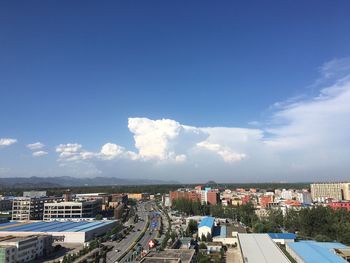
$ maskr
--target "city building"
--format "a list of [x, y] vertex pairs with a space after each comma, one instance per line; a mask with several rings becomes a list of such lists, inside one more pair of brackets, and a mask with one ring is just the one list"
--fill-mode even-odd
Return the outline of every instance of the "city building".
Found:
[[34, 197], [35, 198], [27, 197], [18, 197], [13, 199], [12, 206], [12, 220], [42, 220], [43, 218], [44, 208], [44, 204], [46, 203], [59, 202], [63, 201], [63, 197], [38, 197], [40, 198]]
[[287, 252], [294, 258], [297, 263], [345, 263], [348, 262], [341, 257], [341, 256], [336, 254], [336, 249], [344, 249], [349, 248], [341, 243], [326, 242], [306, 241], [301, 241], [299, 242], [287, 243], [286, 248]]
[[23, 262], [29, 262], [47, 255], [51, 253], [53, 249], [52, 245], [53, 241], [52, 236], [48, 235], [43, 235], [39, 236], [18, 237], [10, 236], [0, 238], [0, 262], [12, 263]]
[[207, 192], [206, 190], [207, 199], [207, 203], [210, 205], [217, 205], [219, 201], [219, 193], [215, 190], [208, 190]]
[[197, 201], [197, 202], [201, 202], [201, 194], [196, 192], [197, 191], [191, 190], [186, 190], [186, 189], [184, 190], [170, 191], [169, 194], [171, 202], [171, 204], [174, 200], [181, 199], [185, 199], [190, 200], [194, 202]]
[[312, 184], [311, 185], [311, 192], [312, 200], [316, 202], [324, 202], [328, 199], [332, 199], [332, 201], [341, 201], [343, 200], [350, 201], [350, 183], [314, 183]]
[[149, 194], [147, 193], [128, 193], [127, 195], [129, 199], [144, 200], [149, 199]]
[[34, 198], [40, 198], [45, 197], [47, 196], [47, 192], [45, 191], [37, 191], [31, 190], [33, 191], [24, 191], [23, 193], [23, 197]]
[[119, 202], [125, 204], [127, 204], [128, 199], [128, 195], [123, 193], [121, 194], [112, 194], [112, 198], [111, 201], [114, 202]]
[[114, 219], [121, 219], [123, 214], [125, 205], [121, 203], [120, 202], [118, 206], [114, 208]]
[[332, 203], [328, 203], [327, 205], [334, 209], [338, 209], [342, 208], [345, 209], [350, 212], [350, 202], [330, 202]]
[[204, 235], [206, 238], [208, 234], [212, 235], [213, 233], [214, 223], [215, 219], [214, 217], [206, 216], [208, 217], [203, 217], [199, 224], [198, 225], [198, 235], [200, 239], [203, 235]]
[[166, 207], [170, 207], [171, 206], [171, 202], [169, 194], [163, 194], [162, 197], [162, 205]]
[[260, 196], [259, 199], [259, 203], [262, 208], [267, 208], [269, 204], [273, 202], [273, 196], [269, 195], [270, 196]]
[[79, 222], [71, 221], [62, 222], [58, 221], [25, 222], [13, 222], [5, 223], [1, 224], [0, 233], [0, 237], [12, 236], [21, 237], [26, 237], [36, 235], [51, 235], [53, 239], [61, 242], [68, 243], [84, 243], [96, 237], [103, 235], [112, 229], [117, 225], [117, 221], [106, 221], [80, 221]]
[[98, 200], [102, 203], [101, 204], [108, 206], [108, 203], [112, 200], [112, 196], [110, 194], [102, 193], [85, 193], [81, 194], [76, 194], [75, 197], [75, 201], [88, 200]]
[[289, 259], [286, 256], [277, 245], [269, 236], [268, 234], [238, 234], [239, 246], [241, 251], [242, 257], [244, 263], [290, 263]]
[[101, 199], [97, 199], [93, 200], [84, 201], [86, 200], [78, 201], [67, 202], [51, 203], [45, 203], [44, 206], [43, 220], [55, 220], [59, 219], [82, 218], [90, 218], [95, 217], [97, 213], [101, 211]]

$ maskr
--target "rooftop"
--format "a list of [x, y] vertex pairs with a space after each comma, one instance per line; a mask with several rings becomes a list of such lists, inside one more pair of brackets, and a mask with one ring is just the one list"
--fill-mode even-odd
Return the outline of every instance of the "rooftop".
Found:
[[0, 232], [86, 232], [99, 227], [107, 225], [113, 223], [113, 221], [92, 221], [86, 222], [88, 221], [76, 222], [69, 221], [65, 222], [51, 221], [49, 222], [32, 222], [26, 223], [16, 222], [20, 225], [12, 226], [11, 224], [6, 227], [0, 228]]
[[330, 242], [303, 241], [297, 242], [289, 243], [286, 245], [295, 252], [299, 257], [303, 259], [305, 263], [311, 263], [315, 262], [320, 263], [343, 263], [348, 262], [337, 255], [332, 251], [335, 249], [344, 249], [348, 247], [340, 243]]
[[165, 263], [163, 262], [170, 263], [176, 262], [186, 263], [190, 263], [194, 255], [195, 251], [196, 250], [190, 249], [165, 249], [167, 250], [156, 252], [157, 251], [152, 251], [148, 253], [146, 257], [140, 262], [145, 263], [156, 263], [160, 262]]
[[245, 262], [254, 263], [291, 263], [288, 259], [275, 243], [271, 239], [268, 234], [238, 234], [239, 241], [241, 248], [242, 256]]
[[205, 226], [211, 228], [214, 226], [214, 222], [215, 218], [213, 217], [207, 216], [209, 217], [206, 217], [202, 218], [201, 222], [199, 223], [198, 227], [203, 227]]

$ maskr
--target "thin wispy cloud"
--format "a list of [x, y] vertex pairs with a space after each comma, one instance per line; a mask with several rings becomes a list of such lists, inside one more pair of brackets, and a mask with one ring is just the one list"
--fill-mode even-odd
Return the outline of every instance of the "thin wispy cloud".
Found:
[[38, 150], [44, 148], [45, 146], [44, 144], [40, 142], [36, 142], [36, 143], [27, 144], [27, 148], [31, 150]]

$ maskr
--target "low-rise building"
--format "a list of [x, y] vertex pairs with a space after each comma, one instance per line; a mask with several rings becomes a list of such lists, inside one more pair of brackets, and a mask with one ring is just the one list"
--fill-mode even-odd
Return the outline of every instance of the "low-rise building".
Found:
[[63, 197], [38, 197], [40, 198], [34, 197], [35, 198], [29, 197], [18, 197], [13, 199], [12, 206], [12, 220], [42, 220], [43, 218], [44, 208], [44, 204], [49, 203], [55, 202], [59, 202], [63, 201]]
[[269, 236], [268, 234], [257, 234], [238, 234], [239, 246], [242, 254], [243, 262], [246, 263], [290, 263], [289, 259], [286, 256], [273, 240]]
[[334, 209], [345, 209], [350, 212], [350, 202], [330, 202], [332, 203], [328, 203], [327, 205]]
[[12, 236], [21, 237], [27, 237], [35, 235], [51, 235], [53, 238], [55, 240], [66, 243], [84, 243], [96, 237], [103, 235], [112, 229], [117, 225], [118, 221], [109, 221], [105, 220], [91, 221], [72, 221], [47, 221], [35, 222], [31, 221], [21, 222], [11, 222], [2, 224], [0, 230], [0, 237]]
[[141, 261], [141, 263], [191, 263], [196, 263], [195, 250], [191, 249], [166, 249], [163, 251], [152, 251], [147, 254]]
[[214, 217], [206, 216], [208, 217], [203, 217], [201, 221], [198, 226], [198, 235], [200, 238], [204, 235], [206, 237], [207, 237], [209, 233], [212, 237], [213, 231], [215, 218]]
[[38, 236], [18, 237], [9, 236], [0, 238], [0, 262], [12, 263], [21, 262], [29, 262], [42, 257], [51, 253], [53, 248], [52, 247], [53, 240], [51, 235], [42, 235]]
[[328, 242], [304, 241], [298, 242], [286, 243], [286, 249], [288, 253], [292, 256], [297, 263], [316, 263], [314, 262], [321, 263], [345, 263], [348, 262], [341, 257], [341, 256], [336, 254], [336, 249], [344, 249], [349, 248], [341, 243]]
[[128, 193], [127, 195], [129, 199], [144, 200], [149, 199], [149, 194], [147, 193]]
[[101, 211], [101, 200], [97, 199], [96, 200], [82, 201], [63, 202], [55, 203], [44, 203], [44, 209], [43, 220], [54, 220], [68, 218], [66, 219], [75, 218], [90, 218], [95, 217], [98, 212]]

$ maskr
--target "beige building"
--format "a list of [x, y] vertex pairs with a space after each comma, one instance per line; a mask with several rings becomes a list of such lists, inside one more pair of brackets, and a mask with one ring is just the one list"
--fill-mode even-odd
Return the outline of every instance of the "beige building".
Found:
[[314, 201], [323, 202], [327, 199], [331, 198], [335, 201], [347, 200], [348, 202], [350, 199], [350, 183], [313, 183], [315, 184], [311, 184], [311, 192], [312, 200]]
[[8, 263], [25, 262], [29, 262], [42, 257], [52, 252], [52, 244], [53, 240], [51, 235], [42, 235], [40, 236], [16, 237], [11, 236], [0, 238], [0, 262]]
[[42, 220], [43, 218], [44, 204], [49, 203], [62, 201], [64, 199], [61, 197], [42, 197], [38, 198], [24, 197], [18, 197], [13, 200], [12, 205], [12, 220]]
[[102, 207], [101, 200], [96, 199], [98, 200], [80, 201], [65, 202], [55, 203], [44, 203], [44, 209], [43, 220], [53, 220], [69, 218], [69, 219], [74, 218], [90, 218], [95, 217], [97, 213], [101, 211], [101, 205]]

